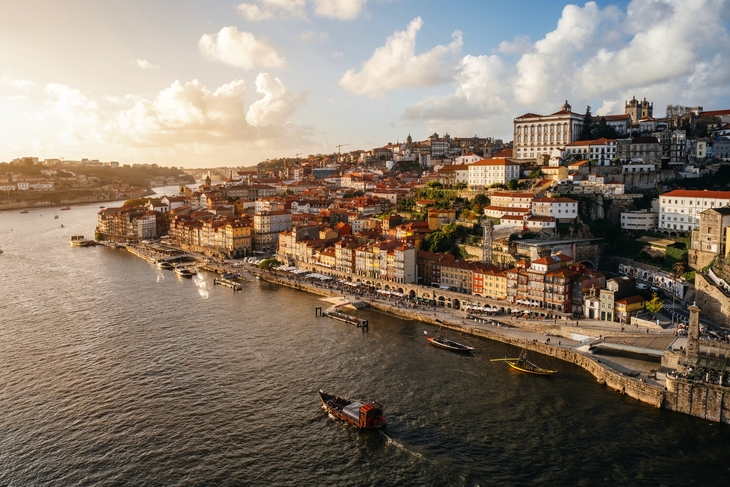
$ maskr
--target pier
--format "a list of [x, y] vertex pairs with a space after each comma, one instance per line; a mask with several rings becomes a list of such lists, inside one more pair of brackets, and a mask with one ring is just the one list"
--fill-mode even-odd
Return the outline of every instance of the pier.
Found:
[[325, 316], [335, 320], [341, 321], [350, 324], [354, 325], [359, 328], [363, 328], [363, 331], [367, 331], [369, 325], [368, 320], [361, 319], [355, 316], [349, 315], [336, 310], [331, 308], [323, 312], [322, 313], [321, 308], [317, 308], [316, 313], [318, 312], [320, 316]]
[[214, 285], [219, 285], [231, 288], [235, 291], [240, 291], [243, 289], [243, 285], [241, 283], [233, 281], [229, 279], [225, 278], [215, 278], [213, 281]]

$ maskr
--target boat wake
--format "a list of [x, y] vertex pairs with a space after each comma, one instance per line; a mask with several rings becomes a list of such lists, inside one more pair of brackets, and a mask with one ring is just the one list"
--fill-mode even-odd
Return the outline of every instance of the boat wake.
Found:
[[409, 448], [397, 440], [391, 437], [384, 431], [380, 430], [379, 432], [385, 440], [387, 445], [391, 445], [400, 450], [416, 458], [420, 459], [424, 458], [423, 454], [417, 452]]

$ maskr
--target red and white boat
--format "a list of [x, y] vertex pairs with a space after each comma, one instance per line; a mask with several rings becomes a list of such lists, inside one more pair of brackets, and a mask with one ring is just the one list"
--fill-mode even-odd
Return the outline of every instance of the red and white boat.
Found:
[[324, 408], [335, 417], [363, 429], [373, 429], [384, 428], [386, 425], [386, 419], [383, 414], [383, 408], [378, 402], [363, 402], [327, 393], [320, 389], [319, 394]]

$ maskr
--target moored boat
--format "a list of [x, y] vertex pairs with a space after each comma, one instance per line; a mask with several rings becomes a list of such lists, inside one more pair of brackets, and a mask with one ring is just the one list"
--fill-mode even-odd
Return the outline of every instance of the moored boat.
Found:
[[424, 338], [432, 344], [436, 346], [454, 351], [463, 352], [471, 352], [474, 348], [451, 340], [445, 339], [443, 329], [441, 327], [434, 337], [429, 337], [427, 331], [424, 331]]
[[198, 273], [195, 270], [188, 267], [177, 267], [176, 266], [175, 271], [179, 276], [186, 278], [191, 278]]
[[22, 214], [26, 214], [30, 212], [26, 209], [22, 210], [20, 213]]
[[492, 362], [500, 361], [504, 361], [511, 367], [516, 370], [537, 375], [550, 375], [555, 374], [558, 370], [547, 369], [540, 367], [529, 360], [527, 356], [527, 350], [523, 349], [519, 357], [515, 358], [491, 359]]
[[72, 208], [69, 206], [64, 206], [66, 207], [62, 207], [61, 210], [69, 210]]
[[70, 241], [72, 246], [87, 247], [96, 245], [96, 242], [92, 240], [86, 240], [83, 235], [77, 235], [75, 236], [71, 236]]
[[383, 406], [376, 402], [363, 402], [332, 394], [326, 393], [320, 389], [319, 394], [324, 408], [335, 417], [355, 426], [364, 429], [376, 429], [386, 427], [386, 419], [383, 413]]
[[164, 269], [170, 270], [174, 269], [174, 265], [166, 261], [160, 261], [157, 263], [157, 267]]

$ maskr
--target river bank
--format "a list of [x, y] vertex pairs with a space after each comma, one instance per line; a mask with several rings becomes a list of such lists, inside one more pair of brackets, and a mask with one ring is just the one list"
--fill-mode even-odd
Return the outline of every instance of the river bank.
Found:
[[[187, 253], [186, 258], [198, 260], [198, 268], [221, 274], [244, 272], [272, 284], [284, 286], [322, 296], [330, 305], [349, 303], [356, 309], [367, 307], [400, 318], [422, 322], [518, 347], [569, 362], [589, 372], [601, 384], [646, 404], [712, 421], [730, 423], [730, 392], [723, 388], [716, 390], [704, 383], [678, 384], [676, 380], [670, 385], [666, 369], [660, 372], [661, 362], [658, 358], [650, 359], [646, 353], [655, 357], [672, 348], [677, 355], [680, 345], [686, 346], [686, 338], [679, 338], [666, 331], [639, 327], [626, 329], [621, 324], [596, 320], [575, 320], [534, 318], [502, 314], [495, 316], [474, 315], [446, 306], [438, 306], [409, 298], [401, 293], [391, 293], [361, 285], [353, 287], [351, 282], [319, 275], [323, 279], [274, 270], [262, 271], [252, 263], [217, 261]], [[133, 250], [136, 255], [154, 263], [166, 254], [142, 244]], [[634, 355], [627, 355], [620, 351], [633, 347], [640, 349]], [[181, 253], [172, 247], [161, 250]]]
[[[387, 300], [373, 298], [364, 300], [369, 306], [380, 311], [406, 319], [415, 320], [504, 343], [553, 357], [577, 365], [592, 374], [598, 382], [633, 398], [658, 408], [662, 406], [664, 390], [664, 384], [652, 378], [646, 367], [633, 369], [620, 364], [619, 360], [602, 358], [574, 350], [579, 342], [566, 337], [565, 326], [518, 320], [484, 319], [484, 323], [463, 319], [450, 310], [418, 308], [405, 308]], [[342, 292], [263, 272], [260, 277], [265, 281], [331, 298], [344, 296]], [[559, 337], [557, 344], [549, 337]], [[358, 300], [356, 296], [350, 294], [349, 299]], [[568, 333], [577, 332], [572, 326]]]

